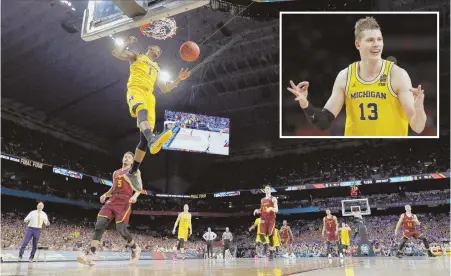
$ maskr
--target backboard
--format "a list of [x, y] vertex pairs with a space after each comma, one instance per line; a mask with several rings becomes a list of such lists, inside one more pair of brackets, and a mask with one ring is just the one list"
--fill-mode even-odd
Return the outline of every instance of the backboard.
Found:
[[358, 210], [362, 216], [365, 215], [370, 215], [371, 213], [370, 205], [369, 204], [368, 199], [353, 199], [351, 200], [342, 200], [342, 215], [345, 216], [353, 216], [354, 214], [353, 212]]
[[[113, 0], [89, 0], [88, 6], [84, 11], [81, 35], [82, 39], [86, 41], [90, 41], [111, 35], [134, 28], [138, 28], [143, 24], [149, 23], [153, 21], [168, 17], [201, 7], [209, 3], [211, 0]], [[124, 5], [128, 9], [125, 13]], [[127, 12], [130, 16], [126, 15]]]

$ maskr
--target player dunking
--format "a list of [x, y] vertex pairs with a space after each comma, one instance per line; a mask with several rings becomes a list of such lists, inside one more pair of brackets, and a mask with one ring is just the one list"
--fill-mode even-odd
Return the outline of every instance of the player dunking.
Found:
[[131, 262], [135, 263], [139, 260], [141, 249], [135, 242], [133, 238], [127, 229], [131, 212], [131, 204], [136, 202], [141, 189], [137, 190], [127, 179], [125, 175], [129, 171], [134, 158], [133, 153], [129, 152], [124, 154], [122, 161], [123, 164], [121, 169], [117, 170], [113, 173], [113, 186], [104, 194], [100, 198], [100, 202], [105, 204], [99, 212], [98, 215], [93, 238], [90, 247], [83, 256], [77, 258], [77, 261], [82, 264], [93, 265], [95, 264], [94, 260], [96, 251], [100, 243], [103, 234], [107, 226], [113, 218], [116, 222], [116, 228], [119, 234], [125, 239], [127, 243], [126, 247], [132, 248], [131, 258]]
[[291, 246], [292, 242], [294, 239], [290, 226], [289, 227], [286, 220], [283, 221], [283, 226], [281, 227], [280, 232], [281, 242], [284, 248], [284, 250], [287, 255], [287, 256], [292, 255], [292, 248]]
[[313, 106], [307, 99], [309, 84], [306, 80], [296, 85], [290, 80], [291, 88], [287, 89], [294, 94], [309, 121], [318, 128], [324, 130], [328, 129], [341, 110], [344, 103], [346, 107], [346, 115], [345, 136], [408, 136], [408, 125], [417, 133], [421, 133], [425, 129], [426, 115], [424, 108], [424, 92], [419, 85], [416, 89], [412, 87], [411, 79], [406, 71], [390, 61], [381, 58], [384, 43], [380, 27], [373, 17], [366, 17], [357, 21], [355, 27], [355, 46], [359, 52], [361, 60], [353, 63], [339, 73], [335, 81], [330, 98], [322, 110]]
[[337, 225], [338, 227], [337, 217], [331, 214], [331, 213], [330, 209], [326, 209], [326, 215], [323, 219], [323, 221], [322, 236], [326, 238], [326, 246], [327, 250], [328, 258], [332, 258], [331, 251], [331, 243], [336, 243], [338, 239], [338, 230]]
[[141, 182], [139, 167], [144, 158], [147, 148], [149, 148], [151, 154], [155, 154], [159, 152], [164, 144], [169, 140], [172, 135], [172, 130], [168, 130], [156, 137], [153, 133], [155, 125], [155, 109], [156, 103], [154, 93], [154, 84], [158, 86], [163, 94], [167, 93], [174, 89], [180, 82], [190, 76], [190, 72], [182, 68], [177, 79], [169, 83], [165, 83], [159, 79], [160, 68], [155, 61], [161, 55], [162, 51], [160, 47], [153, 45], [148, 47], [147, 52], [144, 54], [130, 51], [125, 49], [130, 45], [138, 41], [132, 36], [120, 46], [113, 50], [112, 55], [121, 60], [125, 60], [130, 62], [130, 74], [127, 86], [127, 93], [126, 97], [130, 113], [133, 118], [137, 118], [137, 124], [140, 131], [140, 141], [136, 149], [133, 164], [130, 170], [126, 175], [135, 187]]
[[192, 235], [191, 213], [190, 215], [189, 211], [189, 207], [188, 204], [184, 204], [184, 211], [180, 213], [179, 214], [176, 221], [174, 225], [174, 228], [172, 233], [175, 234], [175, 232], [178, 225], [178, 235], [177, 248], [176, 254], [173, 255], [173, 259], [176, 260], [177, 258], [177, 252], [179, 249], [182, 255], [182, 259], [185, 259], [186, 257], [184, 253], [184, 245], [186, 241], [187, 243], [188, 237]]
[[[249, 232], [250, 232], [254, 229], [257, 228], [256, 241], [255, 239], [256, 245], [256, 253], [255, 257], [257, 258], [258, 257], [263, 256], [262, 253], [263, 246], [262, 245], [269, 242], [268, 237], [263, 235], [260, 234], [262, 234], [260, 230], [261, 220], [261, 218], [256, 218], [254, 224], [249, 228]], [[264, 240], [262, 240], [262, 237], [264, 237]]]
[[429, 257], [435, 257], [430, 248], [427, 240], [420, 232], [416, 230], [415, 225], [419, 226], [421, 224], [415, 214], [411, 213], [411, 206], [406, 204], [405, 209], [406, 212], [401, 215], [395, 229], [395, 238], [397, 237], [398, 229], [402, 224], [402, 229], [403, 237], [401, 241], [396, 255], [398, 258], [402, 258], [402, 251], [407, 240], [412, 237], [416, 239], [421, 239], [424, 244], [425, 248], [427, 249], [427, 253]]
[[261, 230], [260, 238], [264, 244], [264, 250], [263, 254], [266, 255], [268, 243], [266, 241], [266, 237], [268, 237], [270, 248], [270, 260], [274, 259], [274, 250], [275, 252], [274, 243], [274, 233], [276, 213], [278, 212], [278, 205], [277, 198], [271, 196], [271, 188], [268, 184], [265, 187], [265, 197], [261, 201], [261, 208], [254, 210], [254, 215], [259, 214], [261, 219], [260, 226], [260, 232]]

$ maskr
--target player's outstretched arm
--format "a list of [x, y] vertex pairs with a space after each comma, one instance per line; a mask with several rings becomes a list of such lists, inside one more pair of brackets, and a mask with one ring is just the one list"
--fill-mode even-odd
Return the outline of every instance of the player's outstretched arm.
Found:
[[112, 52], [112, 55], [121, 60], [131, 61], [135, 61], [138, 54], [124, 49], [131, 44], [135, 43], [137, 40], [137, 38], [132, 36], [130, 38], [125, 41], [122, 45], [118, 45]]
[[171, 91], [175, 88], [176, 88], [179, 83], [183, 80], [187, 79], [190, 75], [190, 71], [188, 71], [188, 68], [184, 69], [185, 68], [182, 68], [179, 73], [179, 75], [174, 81], [167, 83], [163, 82], [157, 75], [157, 79], [156, 83], [157, 85], [160, 89], [163, 94], [167, 93]]
[[333, 87], [331, 96], [322, 110], [313, 106], [307, 99], [309, 83], [307, 82], [302, 82], [296, 85], [290, 80], [291, 88], [287, 89], [296, 96], [296, 101], [298, 101], [306, 116], [310, 123], [311, 123], [316, 127], [322, 130], [328, 129], [333, 121], [341, 110], [344, 104], [345, 98], [345, 89], [348, 69], [346, 68], [339, 73], [336, 79]]
[[403, 69], [395, 65], [394, 65], [391, 71], [391, 84], [394, 90], [397, 95], [401, 105], [403, 109], [406, 114], [409, 124], [413, 131], [417, 133], [421, 133], [424, 129], [426, 124], [427, 117], [424, 108], [424, 92], [421, 88], [421, 84], [417, 88], [413, 88], [411, 80], [407, 72]]

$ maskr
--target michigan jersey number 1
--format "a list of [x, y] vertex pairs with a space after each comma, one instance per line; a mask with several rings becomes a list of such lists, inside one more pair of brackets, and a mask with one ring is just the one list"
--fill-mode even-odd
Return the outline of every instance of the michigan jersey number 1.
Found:
[[[365, 109], [365, 105], [362, 102], [360, 105], [359, 103], [360, 111], [360, 119], [362, 120], [366, 120], [367, 117], [368, 119], [369, 120], [377, 120], [378, 118], [378, 107], [376, 103], [368, 103]], [[366, 118], [365, 114], [365, 110], [366, 109], [372, 114], [369, 114]]]

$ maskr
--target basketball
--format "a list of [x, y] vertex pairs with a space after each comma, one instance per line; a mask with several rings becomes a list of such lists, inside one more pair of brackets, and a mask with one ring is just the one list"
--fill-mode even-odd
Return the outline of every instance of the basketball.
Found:
[[198, 45], [195, 42], [191, 41], [187, 41], [183, 43], [180, 48], [180, 55], [183, 60], [189, 62], [194, 62], [198, 58], [200, 54], [200, 50]]

